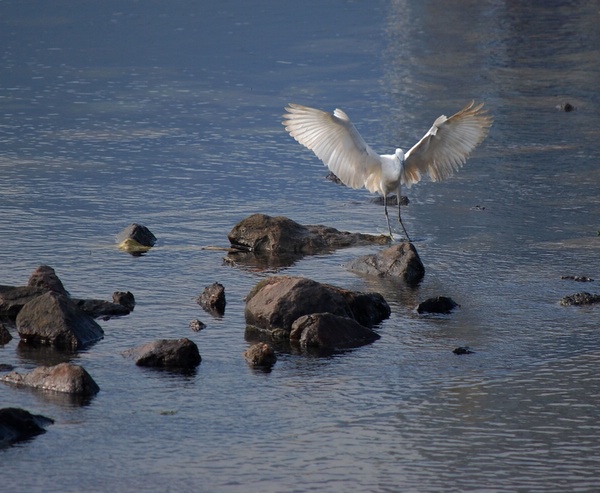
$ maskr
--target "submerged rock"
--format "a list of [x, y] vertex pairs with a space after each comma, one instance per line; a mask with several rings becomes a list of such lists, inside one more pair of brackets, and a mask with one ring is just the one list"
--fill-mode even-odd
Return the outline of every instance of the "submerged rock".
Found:
[[288, 218], [282, 216], [274, 217], [262, 214], [254, 214], [236, 224], [229, 234], [228, 238], [232, 246], [243, 251], [281, 253], [290, 253], [313, 254], [351, 246], [370, 244], [389, 244], [390, 238], [384, 235], [376, 236], [358, 233], [342, 232], [335, 229], [321, 225], [302, 225]]
[[88, 396], [95, 395], [100, 390], [97, 384], [85, 369], [78, 365], [67, 363], [62, 363], [57, 365], [48, 367], [45, 366], [39, 367], [28, 373], [20, 374], [17, 372], [12, 372], [0, 378], [0, 380], [8, 383], [41, 389], [84, 396]]
[[103, 338], [104, 333], [101, 327], [95, 322], [93, 318], [81, 310], [74, 301], [65, 295], [49, 291], [24, 304], [16, 319], [17, 330], [22, 341], [28, 344], [36, 344], [49, 345], [61, 348], [72, 349], [79, 349]]
[[192, 320], [189, 324], [190, 327], [193, 331], [198, 332], [206, 328], [206, 324], [199, 320], [200, 319], [194, 319], [196, 320]]
[[355, 320], [351, 318], [336, 315], [329, 313], [313, 313], [315, 314], [305, 315], [300, 317], [294, 321], [290, 335], [290, 341], [299, 343], [302, 347], [317, 347], [323, 349], [343, 349], [355, 347], [371, 343], [380, 338], [380, 336], [372, 330], [360, 324]]
[[409, 284], [414, 285], [418, 283], [423, 279], [425, 272], [424, 266], [413, 244], [409, 242], [404, 242], [392, 246], [376, 254], [367, 255], [354, 260], [348, 265], [348, 269], [356, 273], [381, 277], [398, 278], [403, 280]]
[[224, 286], [217, 282], [216, 282], [211, 285], [206, 287], [201, 295], [198, 297], [197, 302], [202, 308], [210, 313], [216, 314], [220, 316], [224, 314], [226, 303]]
[[129, 291], [125, 292], [120, 292], [118, 291], [113, 293], [113, 303], [121, 305], [129, 310], [130, 312], [134, 310], [135, 304], [135, 298], [133, 294]]
[[276, 363], [277, 359], [275, 352], [272, 346], [265, 342], [261, 342], [252, 345], [244, 352], [244, 356], [249, 365], [253, 367], [271, 368]]
[[430, 298], [420, 303], [417, 308], [417, 312], [420, 314], [425, 313], [433, 313], [446, 314], [450, 313], [453, 309], [460, 306], [455, 301], [448, 297], [443, 296], [439, 296], [434, 298]]
[[2, 345], [6, 344], [12, 340], [13, 338], [12, 336], [4, 324], [0, 321], [0, 345]]
[[73, 301], [80, 310], [93, 318], [102, 318], [106, 320], [115, 316], [124, 316], [130, 314], [130, 309], [122, 305], [102, 300], [84, 299], [73, 299]]
[[35, 415], [23, 409], [17, 408], [4, 408], [0, 410], [0, 447], [4, 447], [13, 443], [20, 441], [27, 440], [45, 432], [45, 426], [54, 423], [54, 420], [41, 415]]
[[118, 248], [133, 255], [139, 255], [148, 251], [155, 245], [157, 239], [154, 235], [146, 226], [135, 223], [132, 223], [117, 235]]
[[565, 296], [560, 300], [560, 304], [564, 306], [573, 306], [588, 305], [593, 304], [600, 303], [600, 295], [594, 295], [587, 292], [582, 292], [571, 295]]
[[[369, 328], [379, 323], [390, 315], [389, 305], [379, 293], [361, 293], [347, 290], [301, 277], [274, 276], [259, 282], [246, 298], [245, 316], [247, 325], [247, 336], [258, 337], [265, 335], [275, 340], [289, 340], [296, 321], [305, 315], [326, 314], [353, 320], [357, 324]], [[325, 331], [324, 327], [329, 321], [332, 325], [330, 334], [335, 334], [340, 325], [339, 320], [328, 316], [317, 317], [320, 330]], [[306, 326], [296, 332], [295, 336], [299, 341]], [[345, 344], [337, 331], [336, 344]]]
[[592, 282], [595, 280], [591, 278], [586, 276], [585, 276], [584, 276], [563, 275], [562, 277], [561, 275], [561, 280], [572, 280], [578, 282]]
[[201, 357], [197, 345], [192, 341], [186, 338], [176, 340], [170, 340], [164, 339], [151, 342], [137, 348], [129, 350], [124, 353], [127, 356], [132, 356], [137, 366], [178, 368], [189, 369], [197, 367], [201, 361]]

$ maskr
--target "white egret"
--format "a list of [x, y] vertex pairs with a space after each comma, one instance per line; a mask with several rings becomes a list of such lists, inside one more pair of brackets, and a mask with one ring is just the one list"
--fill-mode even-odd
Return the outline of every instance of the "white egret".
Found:
[[406, 153], [398, 147], [392, 155], [378, 155], [363, 139], [345, 112], [336, 108], [333, 113], [291, 103], [286, 108], [283, 124], [293, 138], [316, 154], [331, 171], [346, 185], [356, 189], [364, 187], [373, 193], [377, 192], [383, 196], [385, 214], [390, 236], [393, 240], [387, 208], [387, 195], [396, 191], [398, 199], [398, 220], [409, 242], [411, 240], [401, 219], [400, 204], [400, 191], [402, 183], [408, 187], [420, 181], [423, 174], [428, 174], [433, 181], [440, 181], [449, 177], [462, 166], [475, 147], [484, 140], [494, 120], [480, 104], [471, 103], [450, 118], [443, 115], [437, 118], [423, 138]]

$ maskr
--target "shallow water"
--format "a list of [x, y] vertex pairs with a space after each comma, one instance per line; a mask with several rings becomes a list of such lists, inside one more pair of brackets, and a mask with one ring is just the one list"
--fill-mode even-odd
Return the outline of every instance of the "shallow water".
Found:
[[[594, 2], [548, 2], [541, 6], [504, 2], [379, 1], [221, 2], [106, 2], [78, 5], [66, 2], [0, 1], [0, 180], [0, 284], [24, 284], [37, 264], [51, 264], [73, 296], [110, 299], [113, 290], [133, 291], [138, 304], [130, 316], [101, 323], [106, 338], [74, 356], [21, 348], [16, 339], [0, 348], [0, 360], [22, 371], [65, 360], [83, 364], [102, 389], [86, 406], [63, 397], [0, 385], [0, 402], [56, 419], [45, 435], [1, 451], [4, 488], [11, 491], [265, 491], [595, 491], [600, 483], [598, 308], [559, 307], [559, 298], [580, 291], [598, 292], [598, 285], [561, 280], [561, 275], [584, 275], [598, 279], [600, 197], [599, 128], [600, 35]], [[350, 274], [342, 266], [372, 248], [354, 248], [302, 259], [279, 271], [355, 289], [381, 291], [393, 312], [377, 329], [382, 338], [373, 345], [324, 358], [281, 353], [272, 373], [254, 372], [244, 362], [244, 296], [267, 272], [225, 265], [222, 251], [201, 249], [208, 245], [227, 246], [227, 232], [240, 220], [256, 211], [358, 232], [385, 232], [385, 219], [366, 191], [348, 190], [325, 181], [326, 169], [282, 130], [280, 118], [287, 101], [347, 111], [367, 141], [380, 153], [413, 146], [440, 113], [451, 114], [472, 99], [484, 101], [496, 119], [489, 137], [457, 175], [445, 183], [423, 182], [406, 191], [411, 201], [402, 213], [427, 270], [418, 289]], [[192, 375], [142, 370], [120, 353], [152, 339], [189, 337], [198, 344], [204, 361]], [[160, 241], [146, 256], [132, 257], [115, 248], [116, 234], [133, 221], [147, 225]], [[215, 280], [226, 285], [227, 306], [224, 318], [214, 319], [194, 303], [197, 295]], [[415, 313], [416, 303], [436, 294], [450, 296], [462, 306], [450, 316], [421, 317]], [[207, 323], [207, 330], [194, 334], [187, 325], [195, 317]], [[458, 357], [451, 352], [456, 346], [470, 346], [476, 353]], [[566, 100], [578, 108], [569, 114], [555, 108]]]

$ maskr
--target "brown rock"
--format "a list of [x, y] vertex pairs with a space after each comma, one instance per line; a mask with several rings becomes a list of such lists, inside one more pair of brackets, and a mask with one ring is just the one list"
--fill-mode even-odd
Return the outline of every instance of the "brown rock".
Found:
[[2, 345], [6, 344], [12, 340], [13, 338], [12, 336], [4, 324], [0, 321], [0, 345]]
[[252, 345], [243, 353], [246, 360], [251, 366], [256, 367], [271, 368], [276, 363], [277, 359], [276, 355], [271, 345], [265, 342], [261, 342]]
[[45, 265], [41, 265], [32, 273], [28, 282], [28, 286], [50, 291], [66, 295], [68, 296], [69, 294], [64, 287], [61, 281], [56, 274], [52, 267]]
[[226, 303], [224, 286], [217, 282], [216, 282], [211, 285], [206, 287], [197, 300], [197, 303], [208, 312], [221, 316], [224, 314]]
[[598, 303], [600, 303], [600, 295], [594, 295], [587, 292], [582, 292], [571, 295], [565, 296], [560, 300], [560, 304], [564, 306], [573, 306], [588, 305]]
[[8, 383], [27, 386], [40, 389], [85, 396], [90, 396], [96, 394], [100, 389], [96, 383], [85, 369], [78, 365], [67, 363], [63, 363], [49, 367], [43, 366], [25, 374], [20, 374], [17, 372], [12, 372], [0, 378], [0, 380]]
[[122, 305], [130, 311], [133, 311], [135, 306], [135, 300], [134, 296], [131, 292], [127, 291], [128, 292], [113, 292], [113, 302], [116, 304]]
[[197, 345], [192, 341], [186, 338], [176, 340], [158, 340], [130, 350], [123, 353], [127, 356], [132, 356], [135, 360], [136, 365], [140, 366], [157, 367], [182, 368], [188, 369], [197, 367], [201, 361], [201, 357]]
[[436, 297], [427, 299], [419, 304], [416, 311], [420, 314], [425, 313], [435, 313], [446, 314], [451, 312], [455, 308], [460, 306], [455, 301], [448, 297], [442, 296], [438, 296]]

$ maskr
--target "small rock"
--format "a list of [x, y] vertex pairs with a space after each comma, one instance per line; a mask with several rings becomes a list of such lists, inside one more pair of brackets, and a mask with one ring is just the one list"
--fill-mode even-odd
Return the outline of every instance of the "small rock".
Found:
[[124, 316], [130, 314], [130, 309], [120, 304], [110, 302], [102, 300], [84, 299], [74, 299], [72, 300], [81, 311], [93, 318], [102, 318], [106, 320], [116, 316]]
[[252, 345], [243, 353], [246, 360], [251, 366], [256, 367], [271, 368], [276, 363], [277, 359], [276, 355], [271, 345], [265, 342], [261, 342]]
[[0, 448], [19, 441], [26, 440], [45, 432], [44, 427], [55, 422], [53, 420], [41, 415], [35, 415], [23, 409], [17, 408], [4, 408], [0, 410]]
[[360, 257], [349, 263], [347, 267], [350, 271], [365, 275], [369, 275], [390, 278], [398, 278], [404, 280], [407, 284], [414, 285], [419, 283], [423, 278], [425, 273], [425, 269], [416, 249], [412, 243], [406, 241], [388, 248], [376, 254], [372, 254]]
[[14, 366], [9, 364], [0, 364], [0, 371], [4, 372], [8, 371], [12, 371], [14, 368]]
[[564, 306], [575, 306], [595, 304], [600, 302], [600, 295], [593, 295], [589, 293], [585, 292], [582, 292], [571, 295], [565, 296], [560, 300], [560, 304]]
[[471, 354], [475, 353], [468, 347], [458, 347], [453, 350], [453, 353], [457, 355]]
[[67, 363], [62, 363], [51, 367], [41, 366], [28, 373], [20, 374], [17, 372], [13, 372], [0, 378], [1, 381], [17, 385], [22, 385], [39, 389], [54, 391], [76, 395], [87, 396], [95, 395], [100, 390], [97, 384], [85, 369], [78, 365]]
[[569, 112], [576, 110], [576, 107], [571, 104], [572, 103], [566, 102], [564, 102], [562, 103], [556, 107], [556, 108], [560, 110], [560, 111]]
[[153, 233], [145, 226], [139, 224], [133, 223], [117, 235], [117, 241], [120, 249], [125, 251], [133, 255], [140, 255], [154, 246], [157, 240]]
[[[397, 195], [392, 194], [387, 196], [387, 206], [398, 206], [398, 199]], [[383, 196], [379, 195], [370, 199], [370, 202], [379, 205], [384, 206], [384, 201]], [[401, 206], [405, 206], [409, 205], [410, 201], [407, 196], [401, 196], [400, 203], [401, 201]]]
[[21, 286], [17, 287], [11, 286], [0, 286], [0, 317], [13, 321], [15, 320], [19, 312], [26, 303], [43, 294], [46, 290], [41, 288], [26, 286]]
[[196, 332], [198, 332], [206, 328], [206, 324], [201, 321], [197, 319], [191, 321], [189, 325], [192, 330]]
[[4, 324], [0, 321], [0, 345], [2, 345], [6, 344], [11, 341], [13, 337], [8, 330]]
[[595, 280], [591, 278], [586, 276], [582, 276], [564, 275], [565, 276], [561, 276], [561, 280], [572, 280], [578, 282], [592, 282]]
[[122, 305], [130, 311], [133, 311], [135, 306], [135, 299], [133, 294], [129, 291], [125, 292], [120, 292], [118, 291], [113, 293], [113, 302], [116, 304]]
[[211, 313], [221, 316], [224, 314], [226, 303], [224, 286], [217, 282], [216, 282], [211, 285], [206, 287], [201, 295], [198, 297], [197, 302], [202, 308]]
[[417, 312], [420, 314], [425, 313], [435, 313], [446, 314], [451, 312], [455, 308], [461, 306], [454, 302], [450, 297], [439, 296], [434, 298], [430, 298], [420, 303], [417, 308]]
[[41, 265], [32, 273], [28, 282], [28, 286], [44, 290], [47, 290], [66, 295], [68, 296], [69, 294], [64, 287], [61, 281], [56, 274], [52, 267], [45, 265]]
[[197, 345], [192, 341], [186, 338], [176, 340], [158, 340], [130, 350], [126, 351], [124, 355], [133, 357], [137, 366], [177, 368], [188, 369], [197, 367], [201, 361], [201, 357]]

